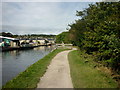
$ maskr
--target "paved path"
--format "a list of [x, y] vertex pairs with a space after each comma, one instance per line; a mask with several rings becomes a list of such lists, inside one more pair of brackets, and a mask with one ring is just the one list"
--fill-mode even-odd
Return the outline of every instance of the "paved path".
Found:
[[71, 81], [70, 71], [68, 59], [68, 54], [71, 50], [67, 51], [64, 51], [59, 53], [52, 59], [51, 63], [48, 68], [46, 72], [42, 78], [41, 79], [37, 86], [37, 88], [73, 88], [72, 79]]

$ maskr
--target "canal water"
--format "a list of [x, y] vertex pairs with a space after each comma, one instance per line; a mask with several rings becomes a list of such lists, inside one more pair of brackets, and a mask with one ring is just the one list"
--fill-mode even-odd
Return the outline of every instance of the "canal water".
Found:
[[48, 47], [44, 46], [40, 46], [42, 47], [33, 48], [35, 49], [23, 50], [16, 50], [12, 51], [2, 52], [2, 83], [3, 85], [8, 81], [12, 79], [18, 75], [19, 73], [23, 71], [32, 64], [36, 62], [52, 51], [55, 47], [56, 46], [46, 46]]

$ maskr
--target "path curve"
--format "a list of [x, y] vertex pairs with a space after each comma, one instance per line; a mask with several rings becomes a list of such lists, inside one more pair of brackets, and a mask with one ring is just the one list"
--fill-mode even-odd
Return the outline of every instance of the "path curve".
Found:
[[70, 69], [68, 59], [68, 53], [72, 50], [66, 50], [68, 51], [64, 51], [57, 54], [52, 60], [49, 66], [48, 67], [47, 71], [46, 72], [43, 77], [40, 78], [40, 82], [38, 83], [37, 88], [73, 88], [73, 86], [70, 74]]

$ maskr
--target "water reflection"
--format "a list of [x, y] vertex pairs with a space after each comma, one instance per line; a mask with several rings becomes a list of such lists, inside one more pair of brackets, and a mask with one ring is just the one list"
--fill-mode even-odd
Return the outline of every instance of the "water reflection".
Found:
[[2, 81], [3, 85], [8, 81], [10, 80], [21, 72], [23, 71], [29, 66], [37, 61], [42, 58], [50, 52], [56, 47], [52, 46], [47, 47], [43, 46], [42, 47], [38, 47], [33, 49], [27, 50], [16, 50], [7, 52], [3, 52], [2, 55], [2, 79], [3, 79]]

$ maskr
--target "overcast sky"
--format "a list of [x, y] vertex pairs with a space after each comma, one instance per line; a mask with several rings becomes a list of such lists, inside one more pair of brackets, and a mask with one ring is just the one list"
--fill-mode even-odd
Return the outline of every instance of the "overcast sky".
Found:
[[76, 11], [76, 10], [80, 11], [83, 10], [89, 6], [87, 5], [93, 2], [2, 2], [2, 31], [6, 32], [10, 32], [14, 34], [58, 34], [64, 31], [66, 31], [66, 28], [68, 28], [68, 24], [73, 23], [76, 19], [81, 18], [76, 16], [75, 17]]

